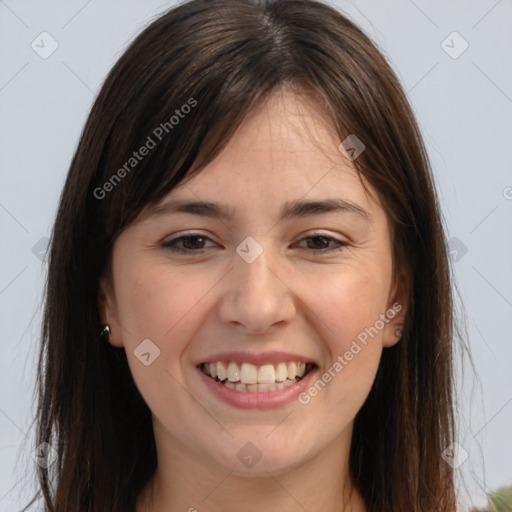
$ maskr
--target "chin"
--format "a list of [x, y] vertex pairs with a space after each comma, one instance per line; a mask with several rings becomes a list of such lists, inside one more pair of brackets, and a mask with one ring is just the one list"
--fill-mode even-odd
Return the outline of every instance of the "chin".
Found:
[[299, 466], [308, 458], [304, 440], [298, 440], [290, 441], [291, 437], [282, 432], [278, 434], [277, 430], [269, 435], [273, 428], [266, 426], [256, 430], [244, 431], [244, 435], [233, 435], [233, 439], [222, 445], [216, 444], [212, 458], [227, 470], [238, 476], [257, 477], [268, 477], [268, 472], [276, 476]]

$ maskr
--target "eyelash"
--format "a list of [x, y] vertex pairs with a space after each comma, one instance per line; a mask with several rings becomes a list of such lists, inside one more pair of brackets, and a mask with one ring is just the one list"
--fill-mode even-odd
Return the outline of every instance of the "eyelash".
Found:
[[[205, 235], [199, 234], [189, 234], [187, 235], [183, 235], [166, 241], [161, 245], [173, 253], [188, 254], [196, 253], [201, 254], [207, 249], [202, 248], [197, 250], [180, 248], [175, 244], [187, 240], [198, 238], [206, 240], [212, 240]], [[318, 253], [323, 253], [340, 251], [350, 244], [346, 242], [320, 233], [315, 233], [311, 235], [303, 238], [300, 241], [318, 238], [324, 239], [330, 242], [334, 242], [338, 245], [330, 248], [314, 249], [310, 249]]]

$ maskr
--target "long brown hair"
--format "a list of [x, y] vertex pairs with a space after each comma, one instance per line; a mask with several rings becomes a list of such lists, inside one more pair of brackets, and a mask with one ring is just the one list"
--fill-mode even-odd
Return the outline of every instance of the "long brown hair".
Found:
[[[394, 269], [406, 268], [411, 277], [409, 304], [402, 340], [384, 351], [374, 384], [355, 421], [350, 458], [351, 473], [372, 512], [452, 512], [456, 509], [453, 471], [440, 454], [454, 439], [452, 355], [453, 309], [445, 236], [428, 157], [412, 109], [390, 65], [366, 35], [337, 10], [315, 0], [193, 0], [174, 7], [150, 24], [133, 42], [110, 71], [90, 112], [65, 182], [51, 237], [38, 375], [37, 444], [48, 442], [58, 452], [56, 462], [48, 469], [38, 467], [38, 479], [48, 510], [55, 512], [134, 512], [137, 497], [156, 470], [156, 453], [150, 411], [134, 384], [124, 350], [99, 341], [100, 318], [97, 301], [100, 277], [110, 271], [112, 242], [148, 205], [156, 203], [182, 181], [200, 170], [220, 152], [249, 111], [272, 91], [285, 85], [305, 94], [313, 94], [329, 116], [341, 142], [351, 133], [364, 142], [365, 150], [353, 163], [379, 194], [392, 224]], [[150, 136], [155, 145], [145, 157], [132, 162], [133, 152], [147, 143]]]

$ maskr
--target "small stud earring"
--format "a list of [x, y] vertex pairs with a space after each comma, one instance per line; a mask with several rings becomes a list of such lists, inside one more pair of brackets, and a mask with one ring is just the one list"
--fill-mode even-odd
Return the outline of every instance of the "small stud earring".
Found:
[[402, 330], [400, 329], [397, 329], [395, 330], [395, 334], [399, 339], [402, 335]]
[[110, 324], [105, 324], [102, 328], [102, 329], [100, 333], [100, 339], [107, 341], [109, 341], [111, 338], [111, 329], [109, 325]]

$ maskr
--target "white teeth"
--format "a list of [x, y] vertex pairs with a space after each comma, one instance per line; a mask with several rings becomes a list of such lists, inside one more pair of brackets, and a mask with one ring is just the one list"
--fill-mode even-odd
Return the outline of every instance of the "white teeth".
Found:
[[221, 362], [217, 362], [217, 377], [222, 381], [226, 379], [227, 377], [227, 371], [223, 363]]
[[277, 365], [276, 372], [276, 381], [282, 382], [283, 381], [287, 378], [288, 370], [287, 372], [287, 367], [286, 363], [280, 363]]
[[205, 373], [213, 378], [225, 383], [228, 387], [242, 391], [250, 391], [255, 392], [262, 391], [274, 391], [292, 384], [300, 378], [304, 376], [308, 368], [306, 363], [293, 361], [288, 363], [281, 362], [276, 365], [268, 364], [258, 366], [245, 362], [240, 365], [233, 361], [227, 362], [219, 362], [213, 363], [205, 363], [202, 368]]
[[230, 362], [228, 366], [227, 373], [228, 380], [231, 382], [238, 382], [240, 379], [240, 374], [238, 366], [235, 362]]
[[252, 364], [248, 363], [242, 363], [241, 367], [240, 378], [241, 382], [249, 385], [253, 384], [257, 384], [258, 380], [258, 370], [256, 366]]
[[276, 379], [275, 370], [273, 365], [264, 365], [259, 368], [258, 373], [258, 384], [262, 383], [263, 384], [267, 384], [274, 383]]

